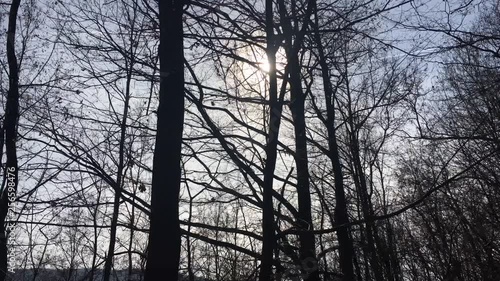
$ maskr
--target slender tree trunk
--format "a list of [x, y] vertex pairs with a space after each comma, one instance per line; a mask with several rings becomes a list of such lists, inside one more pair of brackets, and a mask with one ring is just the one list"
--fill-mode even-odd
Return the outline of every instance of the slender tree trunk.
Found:
[[134, 189], [134, 198], [132, 198], [133, 202], [132, 206], [131, 207], [130, 230], [129, 242], [128, 265], [128, 280], [131, 281], [134, 279], [133, 276], [134, 272], [133, 263], [133, 254], [132, 250], [134, 245], [133, 240], [135, 232], [134, 233], [135, 219], [135, 207], [134, 202], [135, 204], [136, 189]]
[[[231, 269], [231, 281], [238, 281], [238, 280], [239, 275], [237, 270], [238, 268], [238, 253], [235, 249], [233, 252], [234, 255], [233, 262]], [[235, 229], [238, 229], [239, 225], [238, 223], [239, 217], [239, 208], [238, 204], [240, 202], [236, 201], [235, 216]], [[233, 242], [236, 246], [238, 242], [238, 237], [236, 233], [235, 233], [233, 237]]]
[[18, 168], [16, 147], [17, 125], [19, 114], [19, 87], [18, 64], [15, 51], [15, 40], [17, 17], [18, 11], [20, 4], [20, 0], [13, 0], [10, 8], [7, 35], [7, 57], [9, 69], [9, 87], [5, 109], [5, 116], [2, 134], [5, 133], [6, 165], [4, 172], [4, 176], [3, 189], [0, 200], [0, 281], [5, 281], [8, 270], [8, 255], [7, 242], [10, 229], [12, 225], [6, 226], [5, 222], [10, 210], [13, 206], [18, 186]]
[[[91, 270], [89, 274], [89, 281], [93, 281], [95, 277], [95, 274], [97, 266], [97, 260], [98, 238], [98, 213], [99, 205], [95, 205], [92, 215], [93, 225], [93, 230], [94, 238], [93, 243], [94, 249], [92, 257], [92, 266]], [[101, 195], [101, 191], [99, 187], [96, 189], [98, 190], [96, 202], [100, 202]]]
[[[338, 225], [341, 225], [349, 223], [346, 198], [345, 194], [342, 169], [337, 141], [335, 122], [334, 91], [331, 84], [328, 65], [325, 57], [321, 40], [319, 33], [319, 25], [316, 4], [315, 11], [314, 34], [319, 56], [319, 62], [321, 67], [323, 83], [325, 95], [327, 111], [326, 124], [328, 137], [329, 157], [332, 163], [334, 175], [335, 195], [335, 199], [336, 205], [334, 213], [335, 221]], [[343, 276], [343, 281], [354, 281], [353, 259], [354, 255], [353, 244], [349, 234], [349, 227], [340, 227], [337, 231], [337, 235], [339, 243], [340, 266]]]
[[370, 256], [371, 269], [372, 269], [376, 281], [385, 281], [381, 268], [381, 264], [379, 258], [379, 253], [377, 253], [376, 244], [376, 231], [374, 223], [370, 220], [372, 216], [372, 205], [365, 174], [363, 171], [359, 150], [359, 141], [356, 135], [357, 132], [352, 120], [353, 117], [351, 109], [349, 107], [351, 134], [350, 138], [351, 144], [352, 159], [354, 166], [354, 181], [358, 191], [361, 202], [362, 213], [364, 218], [368, 220], [365, 227], [367, 246]]
[[[188, 235], [188, 237], [186, 237], [186, 248], [187, 262], [188, 280], [190, 281], [194, 281], [195, 278], [192, 266], [192, 257], [193, 255], [192, 250], [191, 239]], [[188, 221], [188, 225], [187, 232], [191, 234], [191, 226], [193, 211], [193, 203], [194, 197], [192, 196], [190, 188], [188, 186], [187, 190], [189, 198], [189, 202]]]
[[34, 269], [33, 270], [33, 281], [36, 281], [40, 271], [43, 265], [43, 261], [45, 260], [45, 256], [49, 243], [50, 240], [49, 239], [42, 231], [40, 231], [45, 238], [46, 240], [46, 242], [42, 251], [41, 255], [40, 255], [38, 264], [36, 268]]
[[[347, 202], [344, 189], [343, 176], [338, 146], [336, 138], [335, 126], [333, 120], [329, 124], [328, 129], [330, 158], [334, 168], [335, 199], [336, 205], [334, 213], [335, 220], [337, 224], [341, 225], [349, 223], [349, 219], [347, 209]], [[340, 263], [341, 269], [344, 276], [343, 280], [347, 281], [350, 280], [354, 280], [353, 257], [354, 257], [353, 244], [349, 234], [350, 227], [340, 227], [337, 231], [338, 240], [339, 240]], [[329, 113], [333, 112], [333, 108], [329, 111]]]
[[263, 197], [263, 217], [262, 226], [263, 232], [262, 255], [261, 265], [259, 275], [259, 281], [270, 281], [273, 279], [272, 274], [273, 252], [276, 247], [273, 199], [272, 195], [274, 174], [277, 156], [277, 151], [278, 137], [281, 120], [282, 104], [278, 99], [277, 81], [276, 72], [276, 52], [277, 50], [274, 33], [273, 8], [273, 0], [266, 0], [266, 15], [267, 55], [269, 66], [269, 92], [270, 116], [268, 137], [266, 147], [266, 160], [264, 170]]
[[119, 158], [117, 170], [117, 175], [112, 217], [110, 238], [107, 257], [105, 263], [103, 281], [109, 281], [113, 263], [116, 240], [117, 227], [120, 205], [121, 191], [123, 187], [125, 143], [126, 137], [127, 123], [130, 95], [130, 85], [132, 77], [132, 72], [133, 62], [129, 62], [130, 66], [127, 67], [127, 71], [125, 95], [123, 114], [120, 126], [120, 139], [118, 156]]
[[[383, 244], [382, 248], [384, 252], [384, 259], [386, 260], [387, 268], [387, 273], [389, 277], [389, 280], [400, 281], [401, 279], [400, 268], [400, 264], [398, 260], [397, 254], [398, 250], [398, 245], [394, 239], [394, 233], [392, 224], [389, 219], [385, 221], [386, 229], [385, 228], [386, 236], [386, 240], [382, 240]], [[376, 165], [374, 161], [373, 165], [377, 168], [378, 174], [381, 180], [382, 199], [382, 203], [384, 215], [387, 215], [388, 211], [388, 207], [386, 197], [386, 188], [384, 182], [384, 175], [382, 169]], [[372, 178], [374, 173], [372, 172], [373, 168], [371, 171]]]
[[145, 276], [145, 281], [166, 280], [178, 281], [178, 271], [180, 256], [181, 236], [179, 220], [179, 197], [181, 174], [181, 150], [184, 115], [184, 63], [183, 40], [183, 1], [178, 0], [159, 1], [160, 39], [159, 53], [160, 65], [160, 86], [156, 142], [153, 163], [153, 170], [149, 241], [147, 262]]

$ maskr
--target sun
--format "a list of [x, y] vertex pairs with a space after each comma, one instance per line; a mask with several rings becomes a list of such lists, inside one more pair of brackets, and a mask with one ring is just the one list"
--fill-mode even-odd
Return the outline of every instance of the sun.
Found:
[[270, 68], [269, 62], [268, 62], [267, 58], [263, 58], [259, 60], [258, 63], [257, 63], [260, 69], [265, 72], [269, 72]]

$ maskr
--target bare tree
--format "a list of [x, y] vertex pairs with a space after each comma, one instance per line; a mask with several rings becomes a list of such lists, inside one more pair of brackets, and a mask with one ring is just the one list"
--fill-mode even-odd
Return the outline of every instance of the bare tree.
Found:
[[2, 127], [1, 147], [0, 148], [3, 152], [3, 145], [5, 145], [6, 151], [6, 165], [2, 185], [2, 191], [0, 199], [0, 236], [0, 273], [0, 280], [5, 280], [8, 269], [8, 259], [7, 240], [10, 229], [6, 228], [6, 218], [12, 210], [18, 186], [18, 164], [16, 147], [17, 131], [17, 126], [19, 115], [19, 71], [15, 45], [17, 17], [21, 0], [13, 0], [10, 8], [7, 35], [7, 54], [9, 69], [9, 87], [5, 109], [5, 115]]
[[160, 40], [159, 50], [160, 70], [160, 86], [155, 150], [153, 162], [153, 176], [151, 202], [150, 227], [147, 264], [145, 275], [145, 281], [170, 279], [168, 280], [177, 280], [180, 256], [181, 238], [179, 219], [179, 198], [181, 175], [181, 149], [184, 115], [184, 73], [183, 18], [184, 0], [159, 2]]

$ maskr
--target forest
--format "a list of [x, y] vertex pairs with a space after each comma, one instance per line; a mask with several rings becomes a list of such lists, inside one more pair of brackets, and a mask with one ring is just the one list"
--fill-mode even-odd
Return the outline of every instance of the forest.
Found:
[[498, 281], [500, 277], [500, 2], [494, 0], [35, 0], [0, 0], [0, 245], [0, 281], [339, 281]]

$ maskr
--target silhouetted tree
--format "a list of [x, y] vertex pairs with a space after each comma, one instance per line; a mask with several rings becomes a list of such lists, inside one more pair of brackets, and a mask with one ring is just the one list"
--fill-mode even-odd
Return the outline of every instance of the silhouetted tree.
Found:
[[5, 145], [6, 163], [3, 175], [2, 190], [0, 200], [0, 281], [5, 280], [8, 270], [8, 255], [7, 242], [9, 233], [11, 229], [7, 228], [6, 221], [7, 216], [12, 214], [18, 187], [18, 163], [16, 146], [17, 134], [17, 127], [19, 116], [19, 71], [15, 45], [17, 18], [21, 0], [13, 0], [10, 7], [7, 34], [7, 55], [9, 70], [8, 74], [9, 78], [9, 86], [5, 108], [5, 115], [0, 133], [2, 134], [0, 151], [3, 150], [3, 145]]
[[150, 230], [145, 281], [160, 280], [177, 280], [181, 245], [181, 234], [179, 220], [179, 197], [181, 177], [181, 150], [184, 116], [184, 69], [183, 20], [184, 0], [179, 0], [173, 1], [158, 1], [159, 10], [160, 42], [159, 46], [160, 78], [159, 101], [157, 112], [158, 117], [156, 135], [156, 140], [153, 164], [153, 175], [151, 199]]

